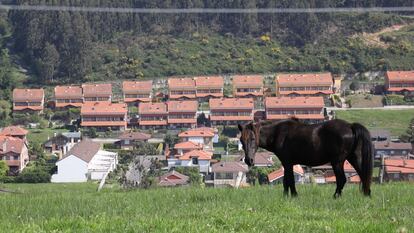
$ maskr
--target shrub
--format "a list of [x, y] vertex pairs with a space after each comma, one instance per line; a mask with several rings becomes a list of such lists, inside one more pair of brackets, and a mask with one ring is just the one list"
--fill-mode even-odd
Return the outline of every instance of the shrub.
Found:
[[49, 183], [51, 178], [51, 176], [48, 170], [42, 167], [35, 166], [33, 167], [28, 167], [21, 173], [17, 176], [15, 181], [19, 183]]

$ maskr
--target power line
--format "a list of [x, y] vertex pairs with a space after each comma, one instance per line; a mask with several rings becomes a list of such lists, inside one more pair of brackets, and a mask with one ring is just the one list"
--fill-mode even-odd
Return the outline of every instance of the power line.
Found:
[[0, 4], [0, 10], [10, 10], [33, 11], [57, 11], [80, 12], [116, 13], [132, 13], [155, 14], [203, 14], [207, 13], [218, 14], [269, 14], [292, 13], [357, 13], [380, 12], [414, 12], [414, 7], [379, 7], [357, 8], [251, 8], [247, 9], [239, 8], [124, 8], [102, 7], [90, 7], [68, 6], [57, 6], [35, 5], [6, 5]]

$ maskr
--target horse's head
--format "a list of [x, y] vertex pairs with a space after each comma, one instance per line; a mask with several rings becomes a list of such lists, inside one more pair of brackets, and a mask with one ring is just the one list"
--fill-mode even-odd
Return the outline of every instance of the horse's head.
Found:
[[254, 157], [257, 150], [259, 146], [259, 141], [260, 133], [259, 135], [260, 127], [259, 123], [257, 124], [253, 124], [252, 122], [245, 125], [240, 125], [239, 123], [238, 127], [241, 133], [240, 140], [242, 144], [244, 152], [245, 152], [245, 162], [249, 167], [254, 165]]

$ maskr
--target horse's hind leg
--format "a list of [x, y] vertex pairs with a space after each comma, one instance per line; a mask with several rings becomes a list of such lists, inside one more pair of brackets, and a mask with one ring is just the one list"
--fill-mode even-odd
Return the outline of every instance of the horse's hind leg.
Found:
[[[286, 179], [286, 186], [283, 187], [286, 189], [284, 190], [286, 195], [288, 191], [288, 188], [290, 188], [291, 194], [292, 198], [293, 197], [297, 196], [297, 192], [295, 187], [295, 183], [293, 169], [293, 165], [286, 165], [288, 166], [284, 166], [284, 182]], [[285, 181], [284, 184], [285, 185]]]
[[346, 178], [343, 166], [344, 165], [344, 161], [340, 162], [332, 162], [332, 167], [336, 177], [336, 183], [337, 187], [334, 196], [334, 198], [337, 198], [341, 196], [342, 192], [342, 190], [346, 182]]

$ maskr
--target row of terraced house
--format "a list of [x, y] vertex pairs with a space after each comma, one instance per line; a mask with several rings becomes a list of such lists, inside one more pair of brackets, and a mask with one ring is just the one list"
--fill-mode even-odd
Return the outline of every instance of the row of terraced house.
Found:
[[[275, 77], [276, 97], [264, 96], [264, 86], [263, 77], [258, 75], [234, 75], [232, 81], [233, 91], [231, 97], [224, 97], [224, 78], [220, 76], [209, 76], [189, 78], [168, 78], [168, 94], [169, 100], [165, 102], [155, 102], [153, 96], [153, 81], [124, 81], [122, 86], [123, 96], [123, 103], [113, 103], [112, 84], [84, 84], [80, 86], [57, 86], [54, 90], [54, 103], [56, 108], [81, 107], [82, 127], [110, 127], [124, 130], [128, 125], [128, 106], [138, 106], [139, 120], [136, 124], [143, 128], [161, 128], [165, 127], [176, 128], [192, 128], [196, 126], [199, 102], [208, 102], [210, 110], [207, 114], [212, 125], [231, 125], [259, 119], [279, 120], [294, 117], [307, 121], [316, 122], [324, 120], [324, 98], [334, 93], [334, 81], [330, 73], [306, 73], [302, 74], [280, 74]], [[17, 112], [32, 111], [39, 112], [43, 111], [45, 95], [43, 89], [14, 89], [13, 94], [13, 110]], [[389, 93], [405, 92], [414, 90], [414, 71], [393, 71], [386, 73], [385, 87]], [[264, 101], [264, 109], [255, 109], [255, 101]]]

